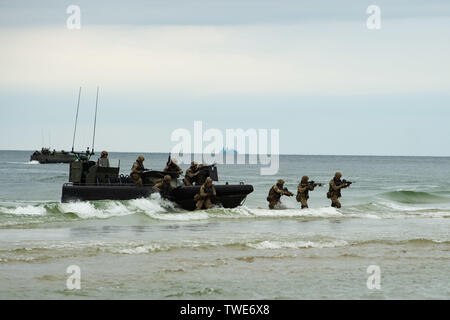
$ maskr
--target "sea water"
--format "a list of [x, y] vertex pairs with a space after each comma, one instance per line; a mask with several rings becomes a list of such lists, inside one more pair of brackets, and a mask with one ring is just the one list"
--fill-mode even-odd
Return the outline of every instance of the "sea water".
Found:
[[[216, 208], [190, 213], [155, 195], [149, 198], [126, 201], [60, 202], [62, 185], [68, 181], [69, 164], [40, 164], [28, 161], [31, 151], [0, 151], [0, 299], [324, 299], [450, 299], [450, 158], [406, 157], [316, 156], [280, 155], [280, 170], [276, 176], [260, 176], [259, 165], [218, 165], [220, 182], [253, 184], [255, 190], [240, 207], [233, 209]], [[281, 206], [275, 210], [268, 210], [266, 198], [269, 188], [282, 177], [290, 191], [295, 192], [302, 175], [326, 185], [310, 193], [309, 209], [302, 210], [294, 198], [283, 197]], [[345, 179], [356, 181], [350, 188], [343, 190], [342, 209], [332, 208], [326, 196], [328, 184], [336, 171], [342, 171]], [[116, 153], [110, 152], [112, 166], [120, 159], [122, 174], [127, 174], [138, 153]], [[144, 154], [146, 168], [161, 170], [167, 161], [167, 154]], [[70, 265], [79, 268], [80, 289], [69, 288], [67, 283], [72, 274], [67, 272]], [[377, 288], [370, 285], [372, 275], [370, 265], [379, 269]]]

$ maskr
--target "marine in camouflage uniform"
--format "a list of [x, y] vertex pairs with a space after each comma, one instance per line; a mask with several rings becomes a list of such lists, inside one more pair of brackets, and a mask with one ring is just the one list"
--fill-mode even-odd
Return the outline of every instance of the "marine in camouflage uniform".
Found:
[[196, 179], [196, 185], [203, 185], [205, 183], [208, 176], [208, 171], [205, 170], [201, 171], [200, 169], [206, 166], [205, 164], [200, 164], [199, 166], [198, 164], [199, 173]]
[[186, 186], [192, 186], [194, 182], [195, 178], [201, 172], [198, 170], [198, 166], [197, 163], [193, 161], [192, 163], [191, 161], [191, 166], [187, 169], [185, 175], [184, 182]]
[[268, 195], [267, 200], [269, 203], [269, 207], [270, 209], [274, 209], [276, 205], [280, 203], [280, 199], [282, 195], [290, 196], [294, 196], [291, 192], [284, 190], [283, 185], [284, 187], [284, 180], [280, 179], [279, 178], [276, 185], [272, 186], [270, 190]]
[[196, 210], [200, 210], [204, 207], [209, 210], [212, 206], [212, 200], [216, 195], [216, 191], [213, 184], [213, 180], [211, 178], [207, 178], [204, 184], [201, 186], [199, 194], [198, 194], [193, 198], [196, 202]]
[[341, 196], [341, 189], [346, 188], [350, 185], [346, 184], [341, 181], [342, 175], [342, 173], [338, 172], [336, 172], [334, 178], [330, 181], [329, 186], [329, 191], [327, 194], [327, 198], [331, 199], [332, 203], [331, 206], [337, 208], [341, 208], [341, 204], [339, 200]]
[[172, 190], [176, 188], [177, 187], [172, 186], [171, 183], [171, 177], [170, 175], [166, 175], [162, 181], [154, 185], [152, 189], [155, 191], [159, 192], [162, 198], [164, 198], [169, 199], [172, 195]]
[[171, 159], [169, 163], [166, 166], [163, 171], [170, 174], [172, 176], [176, 178], [178, 178], [183, 172], [183, 171], [178, 165], [176, 160], [175, 159]]
[[301, 203], [301, 209], [308, 208], [308, 204], [307, 202], [309, 198], [309, 191], [313, 191], [315, 189], [315, 185], [309, 183], [309, 177], [307, 176], [303, 176], [298, 186], [298, 192], [296, 198], [297, 201]]
[[108, 153], [107, 151], [103, 151], [101, 152], [101, 156], [98, 160], [96, 164], [99, 167], [110, 167], [110, 165], [108, 157]]
[[142, 174], [145, 170], [143, 163], [145, 159], [143, 156], [139, 156], [136, 161], [133, 165], [131, 171], [130, 177], [135, 181], [137, 185], [143, 185], [142, 177]]

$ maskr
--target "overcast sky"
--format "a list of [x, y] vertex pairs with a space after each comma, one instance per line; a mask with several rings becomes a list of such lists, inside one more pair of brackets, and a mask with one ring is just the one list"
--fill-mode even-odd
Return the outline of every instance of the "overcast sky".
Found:
[[[438, 1], [274, 1], [213, 1], [41, 1], [37, 2], [0, 0], [0, 149], [38, 149], [43, 143], [57, 149], [70, 149], [79, 86], [83, 87], [76, 149], [85, 149], [91, 142], [96, 87], [100, 86], [99, 108], [96, 147], [113, 151], [169, 152], [176, 143], [170, 141], [170, 135], [177, 128], [193, 129], [194, 120], [201, 120], [205, 129], [280, 129], [280, 152], [292, 154], [416, 155], [450, 156], [450, 1]], [[67, 7], [73, 3], [81, 8], [81, 30], [70, 30], [66, 27]], [[368, 30], [366, 8], [374, 3], [381, 8], [381, 30]]]

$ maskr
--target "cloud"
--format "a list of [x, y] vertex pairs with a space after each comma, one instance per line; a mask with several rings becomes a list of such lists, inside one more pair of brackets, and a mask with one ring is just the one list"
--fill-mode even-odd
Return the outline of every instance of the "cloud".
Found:
[[[179, 127], [190, 128], [194, 120], [204, 120], [205, 127], [230, 128], [281, 128], [281, 152], [293, 153], [380, 154], [446, 154], [445, 140], [435, 138], [449, 135], [445, 125], [450, 77], [448, 30], [450, 22], [435, 15], [418, 19], [402, 14], [400, 19], [392, 19], [393, 13], [382, 7], [382, 30], [367, 31], [365, 10], [351, 19], [315, 19], [313, 14], [303, 22], [279, 18], [276, 22], [262, 19], [257, 23], [204, 24], [201, 19], [194, 25], [180, 23], [176, 25], [158, 24], [127, 23], [123, 25], [89, 24], [88, 12], [84, 9], [81, 31], [68, 31], [62, 18], [59, 23], [41, 24], [35, 27], [11, 24], [7, 27], [0, 27], [0, 71], [0, 132], [0, 148], [34, 148], [41, 145], [41, 131], [45, 128], [45, 137], [51, 129], [53, 145], [65, 149], [70, 147], [78, 86], [83, 86], [82, 106], [77, 146], [84, 148], [91, 143], [93, 109], [95, 101], [95, 87], [100, 86], [100, 110], [97, 135], [98, 145], [111, 150], [128, 150], [169, 151], [171, 146], [169, 139], [171, 131]], [[313, 133], [306, 142], [298, 143], [298, 129], [300, 125]], [[334, 142], [336, 122], [347, 124], [338, 132], [345, 143]]]
[[349, 23], [286, 25], [222, 26], [121, 26], [86, 27], [78, 31], [70, 31], [64, 28], [0, 28], [0, 40], [3, 44], [3, 49], [0, 53], [0, 67], [3, 75], [0, 79], [0, 87], [9, 89], [20, 88], [43, 90], [72, 89], [82, 84], [97, 85], [125, 92], [147, 91], [157, 94], [181, 94], [198, 95], [231, 94], [269, 95], [352, 94], [402, 93], [410, 91], [437, 92], [448, 90], [450, 82], [449, 65], [444, 63], [450, 52], [449, 42], [441, 42], [448, 33], [440, 28], [446, 23], [436, 20], [421, 25], [422, 29], [411, 29], [416, 21], [386, 23], [383, 30], [371, 32], [364, 28], [364, 24]]

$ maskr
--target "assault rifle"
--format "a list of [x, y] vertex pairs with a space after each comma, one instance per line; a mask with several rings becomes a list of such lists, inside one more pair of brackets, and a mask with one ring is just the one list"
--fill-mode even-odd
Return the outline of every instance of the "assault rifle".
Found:
[[207, 194], [208, 194], [209, 197], [214, 198], [215, 198], [215, 196], [212, 190], [208, 190]]
[[335, 185], [340, 186], [342, 184], [349, 186], [355, 182], [348, 181], [344, 179], [343, 180]]
[[295, 195], [293, 193], [289, 191], [287, 187], [284, 187], [282, 190], [288, 194], [285, 195], [290, 196], [288, 197]]
[[308, 184], [313, 186], [316, 187], [317, 186], [321, 187], [324, 185], [321, 183], [317, 183], [314, 181], [309, 181]]
[[171, 161], [171, 154], [169, 154], [168, 160], [166, 164], [166, 165], [170, 165], [169, 164]]

